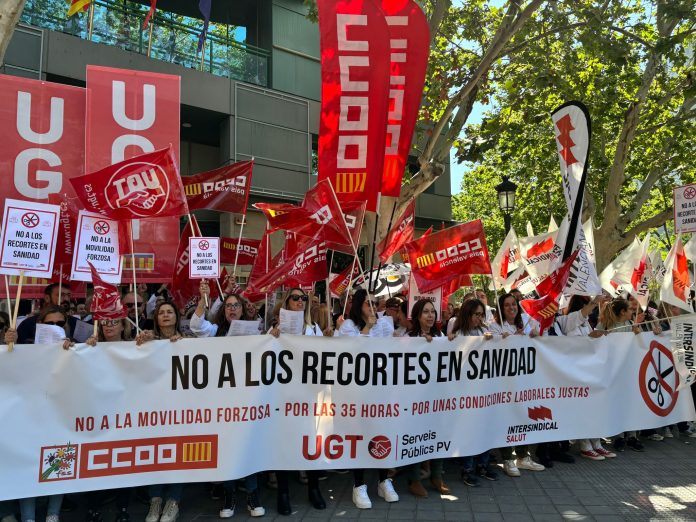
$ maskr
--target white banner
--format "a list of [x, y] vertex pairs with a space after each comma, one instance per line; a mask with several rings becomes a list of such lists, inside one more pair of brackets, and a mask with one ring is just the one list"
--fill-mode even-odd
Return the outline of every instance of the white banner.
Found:
[[0, 500], [58, 493], [163, 483], [221, 481], [264, 470], [367, 468], [392, 468], [427, 459], [474, 455], [493, 447], [612, 435], [629, 430], [653, 428], [696, 418], [689, 388], [679, 391], [668, 335], [616, 333], [598, 339], [512, 336], [487, 341], [480, 337], [434, 339], [431, 344], [420, 338], [323, 338], [281, 335], [279, 339], [266, 335], [230, 338], [186, 339], [176, 342], [154, 341], [137, 348], [131, 342], [101, 343], [95, 348], [80, 345], [66, 352], [57, 345], [21, 345], [0, 354], [0, 422], [4, 429], [0, 442]]
[[98, 214], [94, 214], [80, 209], [78, 217], [76, 246], [72, 264], [71, 280], [92, 282], [92, 275], [89, 263], [93, 265], [100, 277], [106, 282], [116, 284], [121, 283], [121, 272], [122, 264], [120, 258], [119, 235], [119, 225], [118, 221], [105, 218]]
[[683, 233], [696, 232], [696, 184], [682, 186], [673, 188], [674, 227], [676, 233]]
[[4, 211], [2, 233], [2, 240], [0, 244], [0, 273], [8, 275], [18, 275], [24, 270], [27, 277], [51, 277], [55, 252], [60, 211], [60, 206], [18, 200], [6, 199]]

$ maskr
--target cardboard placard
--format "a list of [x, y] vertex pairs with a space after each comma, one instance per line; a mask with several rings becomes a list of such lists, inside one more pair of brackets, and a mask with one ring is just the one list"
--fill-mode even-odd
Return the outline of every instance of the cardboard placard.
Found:
[[189, 240], [189, 279], [204, 279], [219, 278], [220, 274], [220, 245], [219, 238], [207, 237], [191, 237]]
[[121, 282], [121, 268], [119, 242], [119, 225], [117, 221], [105, 218], [100, 215], [81, 210], [78, 216], [77, 235], [72, 264], [71, 279], [81, 281], [91, 281], [92, 277], [89, 262], [93, 265], [101, 278], [106, 282], [117, 284]]
[[2, 239], [0, 246], [0, 273], [8, 275], [17, 275], [24, 270], [25, 276], [46, 277], [51, 277], [56, 246], [60, 210], [60, 206], [10, 199], [6, 199], [3, 218]]

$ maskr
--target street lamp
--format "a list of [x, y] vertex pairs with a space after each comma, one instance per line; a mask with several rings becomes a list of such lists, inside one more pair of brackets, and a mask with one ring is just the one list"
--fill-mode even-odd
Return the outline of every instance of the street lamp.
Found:
[[517, 185], [513, 182], [509, 180], [508, 176], [503, 176], [503, 181], [495, 187], [498, 197], [499, 207], [503, 214], [506, 234], [510, 231], [511, 225], [511, 215], [515, 208], [515, 201]]

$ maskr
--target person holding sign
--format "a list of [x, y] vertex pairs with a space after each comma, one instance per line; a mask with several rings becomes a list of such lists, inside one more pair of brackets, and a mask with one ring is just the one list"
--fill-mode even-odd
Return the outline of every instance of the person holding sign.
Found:
[[[236, 321], [242, 320], [245, 310], [246, 300], [238, 294], [228, 295], [216, 313], [212, 323], [205, 318], [205, 303], [209, 302], [210, 288], [207, 280], [201, 279], [199, 286], [200, 298], [190, 322], [191, 331], [199, 338], [210, 337], [224, 337], [230, 335], [230, 327]], [[253, 474], [245, 477], [245, 487], [248, 491], [247, 498], [247, 508], [251, 517], [260, 517], [265, 514], [265, 510], [260, 504], [258, 493], [257, 475]], [[219, 518], [230, 518], [234, 515], [236, 506], [236, 485], [234, 480], [223, 482], [224, 496], [223, 506], [219, 512]], [[256, 334], [260, 333], [257, 327]]]
[[[410, 337], [424, 337], [427, 342], [432, 342], [434, 337], [440, 337], [442, 334], [436, 325], [437, 319], [437, 312], [435, 306], [431, 300], [427, 299], [419, 299], [413, 306], [411, 312], [411, 319], [412, 325], [408, 335]], [[444, 482], [442, 478], [443, 472], [443, 463], [442, 459], [431, 459], [430, 464], [431, 477], [430, 481], [433, 488], [441, 494], [447, 495], [451, 492], [448, 487]], [[409, 466], [409, 492], [416, 497], [425, 498], [429, 495], [421, 482], [420, 477], [421, 463], [417, 463]]]
[[[285, 293], [281, 302], [284, 310], [303, 314], [303, 334], [310, 336], [323, 336], [321, 328], [316, 324], [312, 322], [308, 295], [300, 288], [292, 288]], [[276, 471], [277, 483], [277, 504], [279, 515], [290, 515], [292, 511], [289, 495], [288, 471]], [[311, 470], [307, 472], [309, 501], [315, 509], [321, 510], [326, 509], [326, 504], [319, 489], [319, 481], [320, 471]], [[284, 332], [283, 325], [282, 311], [279, 325], [273, 327], [269, 333], [276, 337]]]
[[[379, 322], [374, 312], [377, 306], [377, 301], [370, 301], [370, 297], [365, 289], [358, 289], [353, 296], [348, 318], [342, 323], [335, 335], [343, 336], [392, 337], [394, 330], [393, 321], [390, 317], [382, 318]], [[354, 478], [354, 485], [352, 499], [355, 506], [360, 509], [371, 509], [372, 505], [364, 479], [364, 469], [353, 470]], [[388, 469], [379, 469], [378, 495], [387, 502], [399, 502], [399, 497], [393, 486], [392, 479], [388, 478]]]

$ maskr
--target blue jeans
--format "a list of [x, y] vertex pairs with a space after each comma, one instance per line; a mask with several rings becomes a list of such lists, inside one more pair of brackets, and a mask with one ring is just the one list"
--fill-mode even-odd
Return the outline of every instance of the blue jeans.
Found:
[[157, 497], [164, 498], [164, 492], [166, 486], [168, 495], [167, 495], [166, 499], [171, 499], [179, 503], [181, 498], [184, 484], [180, 483], [174, 484], [159, 484], [150, 486], [148, 491], [151, 498]]
[[0, 519], [1, 519], [7, 516], [12, 515], [16, 512], [16, 501], [12, 500], [13, 501], [0, 501]]
[[490, 451], [486, 451], [477, 456], [471, 456], [463, 457], [462, 465], [464, 470], [467, 472], [472, 472], [474, 469], [474, 459], [478, 460], [478, 464], [484, 468], [488, 467], [490, 460]]
[[[19, 500], [20, 509], [22, 521], [25, 522], [28, 520], [36, 520], [36, 497], [26, 498]], [[63, 498], [63, 494], [53, 495], [48, 496], [47, 516], [54, 515], [59, 515]]]
[[[244, 478], [245, 483], [245, 487], [249, 493], [255, 491], [258, 487], [257, 478], [257, 474], [253, 474], [248, 476]], [[223, 487], [226, 489], [231, 489], [232, 491], [236, 491], [236, 487], [235, 480], [232, 480], [223, 482]]]

